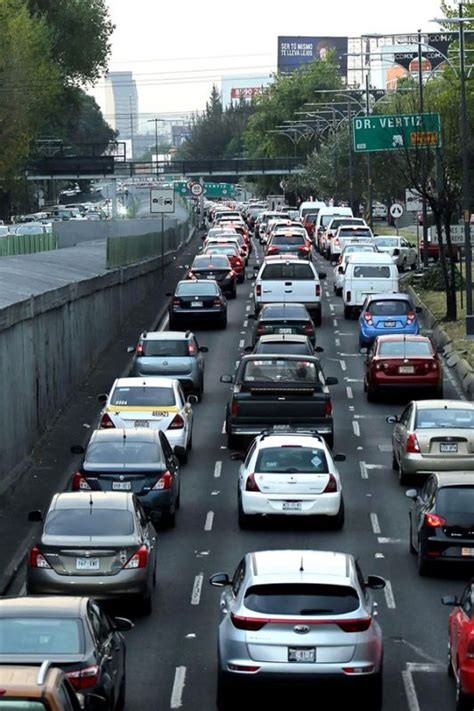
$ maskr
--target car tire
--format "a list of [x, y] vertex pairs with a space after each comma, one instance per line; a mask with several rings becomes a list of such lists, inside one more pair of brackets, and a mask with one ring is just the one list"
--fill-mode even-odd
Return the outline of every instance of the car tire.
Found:
[[433, 398], [436, 399], [443, 399], [443, 387], [442, 385], [434, 389], [433, 394]]
[[315, 313], [314, 320], [314, 324], [319, 327], [322, 323], [322, 314], [321, 310], [317, 310]]
[[237, 290], [235, 284], [233, 289], [229, 294], [229, 299], [235, 299], [237, 296]]
[[229, 433], [227, 435], [227, 445], [228, 449], [234, 450], [238, 450], [240, 449], [242, 445], [241, 438], [240, 436]]
[[349, 320], [352, 318], [352, 308], [349, 306], [344, 305], [344, 319]]
[[342, 295], [342, 291], [343, 291], [341, 287], [335, 289], [336, 296], [341, 297]]
[[253, 517], [247, 514], [243, 511], [242, 504], [239, 498], [238, 507], [238, 522], [240, 530], [247, 530], [251, 528], [251, 522]]
[[366, 698], [366, 704], [363, 706], [369, 711], [381, 711], [383, 702], [383, 671], [381, 666], [380, 670], [368, 683]]
[[342, 530], [344, 526], [345, 520], [345, 512], [344, 501], [341, 496], [341, 501], [339, 511], [335, 517], [330, 517], [330, 526], [332, 530]]
[[153, 607], [151, 594], [148, 591], [145, 595], [139, 598], [138, 603], [139, 614], [142, 616], [147, 616], [151, 615], [152, 611], [152, 607]]
[[218, 323], [218, 327], [221, 329], [226, 329], [227, 325], [227, 316], [221, 318]]
[[191, 429], [191, 432], [189, 440], [187, 446], [187, 450], [188, 454], [191, 450], [192, 452], [193, 444], [193, 434]]
[[456, 711], [472, 711], [474, 702], [474, 698], [472, 696], [465, 693], [462, 690], [460, 681], [459, 676], [456, 680]]
[[399, 467], [398, 463], [396, 459], [394, 450], [392, 448], [392, 470], [397, 471], [398, 471]]
[[187, 463], [188, 459], [188, 449], [186, 448], [182, 448], [180, 453], [178, 456], [179, 462], [184, 465], [185, 464]]
[[403, 469], [401, 463], [399, 463], [398, 468], [398, 474], [399, 484], [402, 485], [407, 485], [409, 482], [409, 476]]
[[413, 544], [412, 526], [411, 517], [409, 517], [410, 522], [409, 527], [409, 550], [411, 554], [416, 554], [416, 550]]
[[169, 320], [169, 330], [174, 331], [172, 330], [177, 330], [178, 323], [177, 325], [176, 319], [173, 319], [170, 315]]
[[452, 659], [451, 650], [448, 642], [447, 666], [446, 669], [448, 677], [453, 678], [455, 677], [454, 671], [452, 663]]
[[418, 547], [417, 556], [418, 554], [417, 562], [417, 566], [419, 575], [423, 577], [429, 575], [430, 571], [430, 564], [425, 560], [423, 547], [420, 541], [418, 541]]
[[170, 511], [164, 518], [164, 524], [167, 528], [172, 529], [176, 527], [176, 505], [175, 503], [175, 508], [172, 512]]
[[372, 403], [377, 401], [377, 392], [375, 388], [369, 384], [367, 386], [367, 401]]
[[217, 679], [216, 700], [216, 706], [219, 711], [234, 711], [238, 705], [238, 699], [236, 699], [236, 689], [234, 684], [224, 674], [221, 670], [219, 670]]

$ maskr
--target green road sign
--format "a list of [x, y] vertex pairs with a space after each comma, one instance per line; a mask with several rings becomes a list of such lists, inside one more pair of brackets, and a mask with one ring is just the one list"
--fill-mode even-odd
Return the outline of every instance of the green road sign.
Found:
[[358, 116], [353, 118], [353, 144], [355, 152], [368, 152], [407, 149], [412, 149], [420, 147], [430, 147], [439, 148], [441, 144], [440, 113], [432, 113], [411, 114]]
[[[204, 196], [209, 199], [212, 198], [235, 198], [236, 185], [229, 183], [221, 183], [204, 182]], [[188, 184], [190, 181], [179, 180], [181, 181], [174, 181], [174, 186], [175, 192], [177, 192], [184, 196], [193, 196]]]

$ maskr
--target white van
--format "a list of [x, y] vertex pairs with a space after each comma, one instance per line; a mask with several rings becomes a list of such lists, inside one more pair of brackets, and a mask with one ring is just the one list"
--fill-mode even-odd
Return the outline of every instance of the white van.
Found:
[[326, 203], [323, 201], [319, 201], [305, 201], [300, 204], [299, 209], [299, 218], [302, 222], [306, 214], [318, 214], [321, 208], [326, 208]]
[[389, 255], [381, 253], [354, 253], [348, 262], [345, 270], [342, 291], [344, 306], [344, 318], [348, 319], [361, 308], [367, 295], [375, 293], [397, 293], [399, 289], [399, 275], [397, 267]]
[[314, 231], [314, 237], [315, 245], [318, 246], [323, 233], [327, 228], [334, 217], [353, 217], [353, 213], [351, 207], [335, 206], [325, 206], [319, 210]]

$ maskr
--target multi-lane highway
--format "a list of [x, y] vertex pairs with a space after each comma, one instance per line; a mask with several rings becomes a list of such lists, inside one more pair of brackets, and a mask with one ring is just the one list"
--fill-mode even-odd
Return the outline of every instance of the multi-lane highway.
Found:
[[[340, 384], [331, 388], [335, 419], [335, 452], [345, 453], [348, 459], [340, 465], [346, 508], [346, 523], [341, 533], [290, 519], [284, 524], [267, 523], [252, 531], [239, 531], [237, 519], [237, 462], [230, 460], [223, 428], [229, 386], [219, 383], [220, 374], [233, 372], [245, 346], [250, 328], [247, 316], [252, 308], [250, 280], [240, 287], [237, 300], [229, 302], [228, 330], [197, 331], [201, 345], [208, 346], [204, 400], [195, 407], [193, 450], [182, 473], [181, 508], [175, 529], [158, 534], [158, 582], [154, 596], [154, 610], [150, 618], [134, 618], [135, 628], [127, 634], [127, 710], [140, 711], [144, 709], [215, 709], [216, 643], [219, 618], [219, 591], [209, 586], [208, 577], [218, 571], [232, 572], [245, 552], [268, 548], [310, 548], [351, 552], [359, 559], [364, 573], [381, 575], [388, 581], [385, 590], [377, 592], [378, 613], [385, 639], [384, 710], [390, 711], [454, 710], [454, 685], [446, 675], [447, 611], [440, 603], [441, 594], [462, 592], [463, 578], [444, 577], [420, 578], [408, 547], [408, 501], [391, 466], [391, 426], [385, 422], [385, 416], [401, 412], [403, 400], [368, 405], [362, 386], [362, 356], [358, 353], [357, 322], [343, 320], [341, 300], [333, 295], [332, 270], [320, 257], [314, 257], [319, 269], [329, 274], [324, 283], [323, 323], [318, 332], [318, 344], [325, 349], [321, 359], [326, 375], [338, 376]], [[81, 437], [81, 421], [64, 436], [71, 443]], [[445, 397], [460, 397], [452, 382], [446, 377]], [[19, 574], [12, 592], [21, 590], [23, 572]], [[251, 693], [245, 699], [246, 708], [255, 708]], [[351, 699], [357, 708], [363, 708], [363, 699]], [[122, 606], [119, 613], [132, 616], [133, 612]], [[110, 371], [110, 383], [121, 373]]]

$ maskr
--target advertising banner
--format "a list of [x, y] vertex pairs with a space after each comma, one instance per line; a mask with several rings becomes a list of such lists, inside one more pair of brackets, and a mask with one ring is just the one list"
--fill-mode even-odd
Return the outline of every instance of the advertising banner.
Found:
[[348, 37], [324, 37], [278, 36], [278, 61], [277, 63], [279, 72], [290, 72], [314, 60], [320, 60], [325, 59], [329, 51], [335, 49], [340, 74], [344, 76], [347, 74], [347, 63], [348, 41]]

